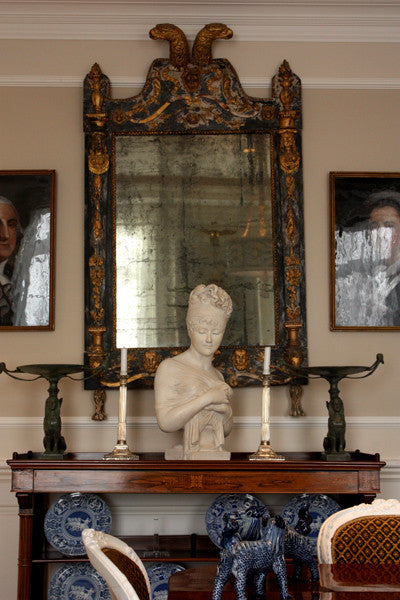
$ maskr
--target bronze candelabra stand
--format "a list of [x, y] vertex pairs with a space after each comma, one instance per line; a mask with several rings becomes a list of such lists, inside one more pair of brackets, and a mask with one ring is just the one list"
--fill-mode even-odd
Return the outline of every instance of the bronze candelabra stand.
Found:
[[343, 402], [339, 395], [339, 389], [338, 384], [343, 378], [358, 379], [370, 376], [384, 360], [382, 354], [377, 354], [375, 362], [370, 367], [362, 366], [345, 366], [293, 367], [289, 367], [289, 371], [296, 376], [305, 376], [311, 378], [322, 378], [329, 382], [329, 392], [330, 400], [326, 402], [329, 416], [328, 419], [328, 432], [323, 442], [324, 452], [322, 452], [322, 458], [329, 461], [349, 461], [351, 457], [349, 452], [345, 451], [346, 442], [345, 437], [346, 424], [345, 419]]
[[[49, 385], [48, 390], [49, 394], [45, 403], [45, 411], [43, 424], [44, 434], [43, 442], [44, 448], [44, 452], [38, 457], [41, 459], [47, 459], [56, 460], [64, 458], [66, 449], [66, 443], [64, 438], [61, 434], [61, 421], [60, 410], [63, 399], [58, 396], [59, 389], [58, 386], [59, 381], [64, 377], [72, 379], [71, 374], [75, 374], [85, 371], [84, 365], [70, 364], [35, 364], [18, 366], [15, 370], [11, 371], [7, 369], [5, 363], [0, 363], [0, 373], [4, 372], [11, 378], [22, 381], [33, 381], [41, 378], [46, 379]], [[35, 377], [28, 379], [16, 375], [23, 374], [35, 375]]]
[[[32, 364], [19, 366], [14, 370], [8, 370], [4, 362], [0, 363], [0, 374], [4, 372], [13, 379], [21, 381], [34, 381], [40, 379], [46, 379], [49, 385], [48, 390], [48, 396], [45, 402], [45, 410], [43, 424], [44, 435], [43, 440], [44, 451], [39, 456], [40, 459], [57, 460], [65, 458], [66, 454], [66, 443], [64, 438], [61, 434], [62, 424], [60, 410], [63, 399], [58, 396], [59, 390], [58, 384], [62, 378], [66, 378], [76, 381], [80, 381], [94, 377], [108, 368], [108, 357], [93, 371], [91, 371], [89, 376], [80, 378], [71, 377], [72, 374], [77, 374], [89, 370], [84, 365], [76, 364], [60, 364], [56, 363], [42, 364]], [[18, 376], [23, 374], [35, 376], [30, 378]]]

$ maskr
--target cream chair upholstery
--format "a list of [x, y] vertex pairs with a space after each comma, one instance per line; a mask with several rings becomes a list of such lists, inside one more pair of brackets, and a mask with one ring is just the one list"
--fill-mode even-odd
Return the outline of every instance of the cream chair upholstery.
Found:
[[90, 563], [105, 580], [110, 590], [113, 600], [150, 600], [151, 596], [149, 579], [143, 563], [131, 547], [116, 537], [91, 529], [83, 529], [82, 538]]
[[372, 564], [387, 563], [400, 563], [400, 501], [395, 499], [376, 499], [370, 504], [361, 504], [336, 512], [325, 520], [320, 529], [317, 542], [318, 559], [320, 563], [368, 563]]

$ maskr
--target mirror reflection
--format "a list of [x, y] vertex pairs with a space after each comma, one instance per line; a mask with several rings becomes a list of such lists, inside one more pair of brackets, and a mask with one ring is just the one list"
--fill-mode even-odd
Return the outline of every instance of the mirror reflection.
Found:
[[269, 133], [243, 133], [197, 134], [116, 135], [114, 141], [115, 160], [114, 189], [116, 291], [116, 346], [131, 348], [172, 347], [188, 345], [185, 319], [188, 295], [200, 283], [215, 283], [223, 287], [232, 297], [234, 308], [229, 327], [225, 334], [223, 345], [275, 345], [273, 237], [273, 203], [271, 173], [271, 141]]

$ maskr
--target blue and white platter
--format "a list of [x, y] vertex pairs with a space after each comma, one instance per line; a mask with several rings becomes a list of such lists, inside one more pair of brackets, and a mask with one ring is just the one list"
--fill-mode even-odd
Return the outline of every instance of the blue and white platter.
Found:
[[300, 494], [290, 499], [283, 507], [281, 514], [287, 524], [294, 528], [301, 526], [299, 522], [299, 511], [308, 507], [308, 513], [310, 517], [309, 522], [309, 527], [310, 531], [306, 535], [316, 550], [318, 534], [323, 522], [330, 516], [341, 509], [340, 505], [332, 498], [324, 494]]
[[171, 575], [185, 569], [180, 565], [175, 563], [163, 562], [159, 562], [157, 563], [149, 563], [145, 565], [149, 578], [151, 590], [151, 596], [152, 600], [167, 600], [168, 596], [168, 582]]
[[107, 533], [109, 533], [111, 528], [111, 513], [107, 504], [98, 496], [95, 494], [72, 493], [63, 495], [50, 507], [46, 514], [44, 522], [44, 529], [47, 540], [58, 551], [66, 555], [73, 556], [85, 555], [85, 551], [81, 536], [83, 529], [90, 528]]
[[269, 512], [266, 506], [257, 498], [250, 494], [228, 493], [217, 497], [208, 508], [205, 516], [206, 530], [211, 540], [216, 546], [220, 547], [221, 534], [225, 525], [224, 520], [224, 515], [233, 516], [241, 522], [240, 532], [241, 539], [246, 540], [257, 539], [260, 532], [260, 516], [270, 517]]
[[80, 563], [68, 564], [63, 565], [54, 573], [49, 582], [48, 595], [48, 600], [111, 600], [111, 595], [105, 581], [90, 564]]

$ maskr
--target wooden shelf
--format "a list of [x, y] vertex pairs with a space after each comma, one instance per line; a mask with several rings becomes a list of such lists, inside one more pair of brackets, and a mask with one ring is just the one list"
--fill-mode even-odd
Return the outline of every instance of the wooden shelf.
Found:
[[[215, 562], [219, 560], [219, 550], [213, 543], [207, 535], [190, 534], [192, 535], [169, 535], [159, 536], [159, 551], [169, 551], [169, 556], [157, 558], [143, 556], [145, 553], [153, 550], [153, 536], [149, 535], [141, 536], [121, 536], [121, 539], [133, 548], [143, 561], [171, 562]], [[64, 555], [54, 549], [46, 542], [43, 553], [40, 556], [32, 558], [32, 564], [65, 563], [88, 562], [86, 555], [76, 556]]]

